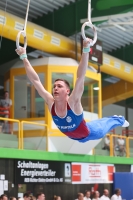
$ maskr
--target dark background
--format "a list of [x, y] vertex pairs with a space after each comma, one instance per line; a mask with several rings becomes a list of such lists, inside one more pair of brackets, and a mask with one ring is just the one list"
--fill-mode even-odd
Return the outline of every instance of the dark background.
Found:
[[[50, 161], [36, 160], [32, 161], [34, 160], [15, 160], [15, 184], [30, 184], [24, 182], [24, 178], [31, 178], [33, 177], [29, 176], [21, 176], [21, 169], [23, 169], [27, 171], [34, 171], [34, 168], [23, 168], [25, 167], [20, 168], [16, 167], [18, 166], [18, 161], [22, 161], [21, 162], [25, 161], [25, 163], [28, 163], [30, 161], [34, 163], [40, 162], [38, 163], [43, 164], [48, 164], [48, 169], [44, 169], [42, 170], [38, 168], [35, 168], [37, 172], [38, 171], [46, 171], [51, 170], [56, 172], [55, 175], [56, 176], [47, 176], [43, 177], [39, 176], [35, 176], [32, 178], [36, 178], [34, 179], [43, 178], [59, 178], [57, 179], [63, 178], [64, 182], [66, 181], [64, 180], [68, 178], [65, 178], [64, 173], [64, 169], [65, 163], [70, 164], [71, 164], [70, 162]], [[49, 181], [48, 183], [44, 183], [47, 184], [51, 184]], [[59, 183], [62, 184], [62, 182]]]
[[[84, 193], [86, 189], [87, 190], [91, 190], [91, 188], [96, 186], [97, 189], [100, 193], [101, 196], [104, 188], [107, 188], [110, 192], [110, 196], [112, 195], [113, 191], [112, 192], [113, 186], [113, 184], [95, 184], [97, 185], [91, 184], [78, 184], [74, 185], [70, 184], [62, 184], [56, 183], [46, 184], [34, 183], [32, 184], [27, 184], [27, 188], [25, 192], [28, 191], [34, 194], [35, 195], [39, 192], [44, 192], [46, 197], [46, 200], [52, 200], [54, 195], [58, 195], [62, 197], [62, 200], [73, 200], [77, 198], [77, 193], [80, 192]], [[18, 184], [15, 184], [15, 159], [0, 159], [0, 174], [5, 174], [5, 179], [9, 181], [9, 185], [8, 190], [4, 193], [8, 195], [8, 197], [13, 196], [17, 197], [18, 191]], [[130, 165], [115, 165], [116, 171], [117, 172], [130, 172]], [[55, 165], [57, 165], [58, 168], [58, 163], [57, 161], [53, 161]], [[13, 185], [14, 183], [14, 187], [12, 187], [12, 183]]]

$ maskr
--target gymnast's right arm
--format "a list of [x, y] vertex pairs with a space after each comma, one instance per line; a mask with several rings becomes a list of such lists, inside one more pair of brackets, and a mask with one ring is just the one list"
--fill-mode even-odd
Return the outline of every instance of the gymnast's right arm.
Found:
[[50, 105], [53, 101], [53, 96], [47, 91], [46, 91], [41, 82], [38, 75], [37, 74], [31, 65], [27, 58], [26, 51], [26, 49], [22, 47], [20, 47], [19, 50], [17, 48], [16, 51], [17, 53], [23, 61], [26, 72], [29, 79], [32, 83], [38, 92], [40, 96], [44, 99], [47, 104]]

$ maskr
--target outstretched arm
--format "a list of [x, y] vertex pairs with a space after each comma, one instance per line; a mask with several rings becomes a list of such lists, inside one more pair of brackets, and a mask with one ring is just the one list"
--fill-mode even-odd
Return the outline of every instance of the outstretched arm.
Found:
[[[73, 101], [80, 101], [82, 95], [84, 90], [84, 81], [86, 70], [88, 65], [89, 57], [89, 52], [85, 53], [82, 53], [81, 59], [78, 67], [77, 74], [77, 81], [76, 79], [75, 87], [72, 92], [70, 96], [70, 99]], [[91, 40], [92, 39], [87, 38], [87, 40], [85, 41], [83, 41], [83, 48], [87, 48], [88, 47]]]
[[[23, 58], [23, 61], [26, 72], [29, 79], [32, 83], [38, 92], [40, 96], [44, 99], [46, 103], [50, 105], [52, 103], [53, 99], [52, 95], [44, 89], [44, 88], [39, 78], [39, 77], [31, 65], [27, 58]], [[23, 56], [21, 55], [26, 55], [26, 51], [25, 48], [20, 47], [19, 51], [18, 49], [16, 50], [17, 54]]]

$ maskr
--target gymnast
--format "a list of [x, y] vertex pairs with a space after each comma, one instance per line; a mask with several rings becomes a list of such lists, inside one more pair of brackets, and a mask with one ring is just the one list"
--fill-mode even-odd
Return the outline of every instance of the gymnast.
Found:
[[52, 116], [54, 122], [60, 131], [70, 138], [78, 141], [83, 143], [92, 140], [96, 140], [102, 138], [111, 130], [119, 126], [124, 127], [128, 127], [130, 122], [127, 122], [123, 116], [119, 116], [115, 115], [114, 116], [106, 117], [96, 120], [89, 122], [85, 122], [83, 115], [83, 109], [81, 103], [81, 98], [83, 93], [84, 87], [84, 79], [88, 64], [90, 47], [91, 39], [87, 38], [87, 39], [83, 41], [83, 50], [80, 62], [77, 71], [77, 78], [74, 89], [70, 95], [70, 88], [69, 84], [66, 80], [58, 79], [54, 81], [53, 89], [52, 94], [45, 90], [45, 89], [41, 83], [39, 78], [37, 74], [31, 65], [27, 58], [26, 48], [21, 47], [15, 50], [20, 57], [23, 62], [28, 77], [38, 92], [40, 96], [44, 99]]

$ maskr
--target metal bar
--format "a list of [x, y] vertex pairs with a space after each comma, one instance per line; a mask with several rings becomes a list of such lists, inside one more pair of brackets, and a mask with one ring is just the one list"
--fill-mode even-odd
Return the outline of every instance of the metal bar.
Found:
[[57, 0], [59, 1], [64, 4], [70, 5], [69, 4], [69, 2], [65, 0]]
[[23, 123], [36, 125], [41, 126], [47, 126], [45, 127], [49, 126], [47, 124], [43, 124], [39, 123], [26, 121], [22, 121]]
[[21, 138], [22, 144], [22, 150], [24, 147], [24, 133], [23, 135], [24, 131], [24, 122], [26, 124], [30, 124], [40, 126], [46, 127], [47, 129], [47, 138], [46, 149], [48, 152], [48, 125], [47, 124], [43, 124], [34, 122], [25, 121], [21, 121], [21, 136], [22, 140]]
[[[21, 4], [21, 6], [19, 6], [20, 2], [17, 0], [16, 1], [11, 3], [10, 5], [9, 3], [7, 9], [10, 8], [16, 11], [16, 15], [18, 13], [19, 15], [18, 11], [18, 9], [20, 13], [21, 12], [23, 11], [24, 15], [25, 13], [26, 3], [22, 1]], [[39, 12], [36, 12], [37, 15], [42, 16], [42, 14], [40, 14], [40, 9], [39, 9], [36, 7], [31, 6], [31, 5], [29, 6], [33, 8], [29, 11], [29, 17], [32, 12], [32, 17], [34, 17], [35, 13], [36, 10], [37, 11]], [[3, 2], [2, 2], [0, 2], [0, 5], [3, 5], [3, 9], [5, 5]], [[11, 12], [11, 10], [8, 11]], [[43, 10], [42, 13], [44, 13]]]
[[22, 148], [21, 147], [20, 142], [20, 135], [21, 137], [20, 132], [20, 121], [15, 119], [6, 118], [0, 117], [0, 120], [6, 121], [5, 120], [10, 122], [14, 122], [18, 123], [18, 149]]
[[24, 141], [23, 136], [23, 121], [21, 121], [21, 149], [24, 149], [24, 144], [23, 139]]
[[99, 77], [98, 86], [99, 87], [98, 94], [98, 114], [99, 118], [102, 118], [102, 88], [101, 77], [101, 73], [98, 74], [100, 78]]
[[[34, 15], [37, 14], [35, 15], [42, 16], [42, 14], [43, 14], [46, 13], [44, 14], [48, 13], [44, 11], [45, 10], [41, 8], [41, 9], [37, 6], [33, 6], [31, 2], [30, 4], [30, 8], [33, 8], [31, 9], [30, 9], [29, 13], [29, 17], [32, 12]], [[22, 1], [21, 4], [21, 8], [22, 6], [25, 10], [26, 4], [26, 3]], [[18, 1], [20, 0], [15, 0], [17, 1], [17, 4], [21, 3]], [[14, 3], [13, 1], [12, 4]], [[43, 13], [41, 14], [39, 13]], [[38, 11], [39, 12], [37, 12], [37, 11]], [[36, 13], [35, 13], [35, 12], [36, 12]]]
[[21, 131], [20, 127], [21, 129], [20, 125], [20, 121], [19, 120], [18, 127], [18, 149], [21, 149], [21, 141], [20, 143], [21, 139], [20, 141], [21, 135]]
[[16, 122], [19, 123], [19, 120], [13, 119], [12, 119], [0, 117], [0, 120], [5, 120], [6, 119], [6, 121]]
[[[122, 18], [126, 17], [133, 16], [133, 12], [129, 12], [129, 13], [120, 14], [112, 15], [103, 16], [99, 17], [95, 17], [91, 19], [92, 22], [105, 21], [112, 19]], [[83, 23], [87, 21], [87, 19], [82, 19], [81, 18], [80, 23]]]
[[[25, 11], [20, 9], [18, 14], [18, 12], [17, 12], [19, 8], [18, 6], [17, 8], [17, 10], [15, 6], [9, 5], [8, 4], [7, 11], [8, 12], [9, 12], [18, 16], [19, 16], [23, 17], [25, 14]], [[33, 18], [34, 18], [36, 17], [32, 14], [29, 15]], [[1, 6], [3, 4], [4, 6], [3, 1], [2, 3], [0, 3]], [[23, 16], [21, 15], [19, 14], [22, 13], [23, 15]], [[3, 11], [4, 9], [4, 8], [3, 6]], [[39, 15], [41, 16], [40, 13]], [[2, 8], [1, 9], [2, 11]]]
[[109, 22], [109, 24], [114, 25], [133, 25], [133, 21], [128, 21], [130, 22]]
[[[49, 6], [49, 9], [52, 8], [51, 12], [53, 9], [57, 9], [59, 8], [50, 2], [42, 0], [38, 0], [37, 2], [35, 1], [33, 2], [32, 0], [32, 3], [38, 6], [39, 4], [42, 8], [43, 7], [47, 8], [47, 10]], [[39, 3], [39, 1], [40, 1], [40, 2]], [[46, 6], [47, 6], [48, 7], [46, 7]]]

